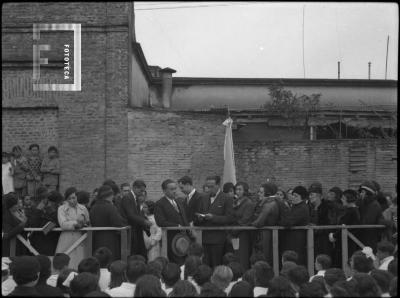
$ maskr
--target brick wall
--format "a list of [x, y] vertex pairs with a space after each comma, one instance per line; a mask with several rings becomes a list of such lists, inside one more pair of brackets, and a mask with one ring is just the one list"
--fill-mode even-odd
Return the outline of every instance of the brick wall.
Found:
[[[129, 154], [128, 158], [129, 168], [128, 182], [141, 178], [147, 182], [149, 198], [158, 199], [162, 194], [160, 185], [163, 180], [168, 178], [177, 179], [186, 174], [192, 177], [196, 187], [201, 188], [207, 175], [217, 174], [222, 176], [223, 163], [224, 128], [221, 124], [225, 118], [220, 115], [205, 115], [193, 113], [169, 112], [132, 109], [128, 114], [128, 122]], [[248, 182], [252, 191], [256, 191], [260, 184], [264, 183], [267, 178], [275, 177], [277, 184], [285, 189], [296, 186], [300, 184], [308, 187], [313, 181], [320, 181], [323, 185], [325, 191], [334, 186], [338, 186], [344, 189], [349, 188], [349, 180], [353, 174], [349, 170], [349, 147], [360, 142], [367, 147], [367, 163], [365, 177], [379, 182], [383, 189], [393, 192], [397, 177], [397, 163], [393, 160], [397, 155], [397, 142], [381, 140], [334, 140], [251, 142], [242, 141], [234, 136], [234, 144], [237, 179]]]
[[[127, 127], [126, 110], [128, 99], [128, 73], [129, 11], [131, 3], [127, 2], [109, 3], [90, 3], [86, 2], [60, 3], [8, 3], [3, 6], [2, 33], [3, 64], [8, 63], [3, 70], [3, 95], [2, 100], [3, 108], [13, 109], [18, 108], [22, 109], [35, 108], [36, 112], [28, 111], [28, 119], [35, 117], [36, 113], [48, 113], [48, 108], [54, 108], [58, 111], [57, 128], [62, 173], [60, 181], [62, 192], [69, 186], [90, 190], [100, 185], [105, 178], [112, 177], [118, 180], [127, 175]], [[82, 27], [82, 66], [82, 92], [33, 92], [31, 83], [32, 71], [32, 23], [81, 23]], [[3, 110], [6, 115], [7, 134], [3, 137], [3, 150], [8, 148], [15, 138], [19, 140], [18, 132], [25, 124], [21, 117]], [[53, 77], [63, 69], [56, 65], [55, 67], [41, 67], [41, 76]], [[33, 126], [28, 140], [19, 142], [29, 142], [37, 134], [43, 134], [47, 131], [47, 125], [41, 127]], [[55, 44], [66, 38], [63, 31], [51, 35]], [[60, 58], [55, 54], [49, 52], [49, 62]], [[44, 147], [50, 140], [44, 139], [37, 142]], [[15, 124], [10, 127], [9, 123], [15, 120]], [[54, 116], [49, 116], [51, 122]]]

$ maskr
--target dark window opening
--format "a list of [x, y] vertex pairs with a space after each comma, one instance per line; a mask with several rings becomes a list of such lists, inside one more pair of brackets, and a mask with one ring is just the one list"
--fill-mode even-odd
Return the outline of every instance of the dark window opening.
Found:
[[390, 138], [397, 138], [397, 129], [391, 128], [383, 128], [379, 127], [369, 128], [363, 128], [346, 125], [347, 124], [337, 122], [328, 125], [320, 126], [316, 126], [316, 139], [364, 139], [371, 138], [375, 139]]

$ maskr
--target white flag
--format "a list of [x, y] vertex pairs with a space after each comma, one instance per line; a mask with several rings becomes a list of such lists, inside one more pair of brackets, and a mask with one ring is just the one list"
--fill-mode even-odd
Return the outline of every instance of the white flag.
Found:
[[232, 131], [232, 127], [233, 121], [230, 117], [223, 122], [224, 127], [225, 125], [226, 127], [225, 133], [224, 152], [224, 165], [223, 180], [223, 184], [229, 182], [236, 184], [236, 176], [233, 145]]

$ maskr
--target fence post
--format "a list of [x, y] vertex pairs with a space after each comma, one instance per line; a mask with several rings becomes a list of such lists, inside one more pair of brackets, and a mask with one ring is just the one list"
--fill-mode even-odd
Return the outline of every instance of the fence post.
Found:
[[309, 274], [310, 276], [314, 275], [314, 238], [313, 229], [309, 227], [307, 229], [307, 261]]
[[273, 253], [273, 267], [275, 276], [279, 276], [279, 248], [278, 246], [279, 244], [278, 229], [274, 228], [272, 231], [272, 235]]
[[121, 229], [121, 241], [120, 245], [121, 251], [121, 260], [127, 262], [128, 256], [129, 255], [128, 248], [128, 236], [127, 229], [123, 229], [122, 231]]
[[161, 256], [168, 258], [168, 250], [167, 237], [167, 233], [168, 231], [164, 228], [162, 228], [162, 234], [161, 251]]
[[341, 232], [342, 248], [341, 246], [342, 252], [342, 267], [344, 271], [348, 265], [348, 233], [347, 228], [342, 228]]
[[93, 255], [93, 250], [92, 252], [93, 246], [93, 231], [89, 230], [87, 232], [86, 244], [87, 242], [86, 253], [86, 257], [89, 257]]
[[16, 237], [12, 237], [10, 240], [10, 256], [12, 257], [16, 256], [16, 242], [17, 238]]

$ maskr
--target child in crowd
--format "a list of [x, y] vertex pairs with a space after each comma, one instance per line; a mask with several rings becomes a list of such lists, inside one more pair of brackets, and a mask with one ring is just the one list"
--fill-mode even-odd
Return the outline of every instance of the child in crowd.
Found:
[[168, 263], [165, 267], [162, 272], [162, 288], [167, 295], [169, 295], [172, 291], [175, 285], [180, 279], [180, 269], [178, 265], [174, 263]]
[[36, 196], [36, 191], [41, 182], [41, 174], [40, 170], [42, 162], [42, 159], [40, 155], [40, 150], [39, 145], [35, 144], [31, 144], [29, 147], [30, 154], [28, 157], [28, 165], [29, 169], [26, 178], [27, 176], [27, 191], [28, 195], [32, 196]]
[[310, 278], [310, 283], [314, 278], [316, 276], [321, 276], [323, 277], [327, 269], [329, 269], [331, 265], [331, 260], [330, 256], [323, 254], [321, 254], [317, 256], [315, 262], [315, 269], [317, 272], [317, 274], [311, 277]]
[[47, 280], [47, 284], [51, 286], [56, 287], [57, 285], [57, 280], [59, 275], [62, 270], [67, 269], [69, 264], [70, 258], [67, 254], [63, 253], [57, 253], [54, 257], [52, 261], [53, 274], [49, 276]]
[[48, 148], [48, 155], [47, 157], [43, 159], [40, 170], [43, 175], [43, 184], [47, 187], [49, 191], [58, 190], [59, 185], [60, 165], [58, 154], [58, 149], [54, 146], [52, 146]]
[[108, 269], [108, 265], [109, 267], [112, 257], [112, 252], [106, 247], [100, 247], [95, 251], [94, 256], [98, 261], [100, 265], [100, 269], [99, 286], [101, 291], [103, 291], [109, 287], [110, 282], [111, 278], [111, 274], [109, 270]]

